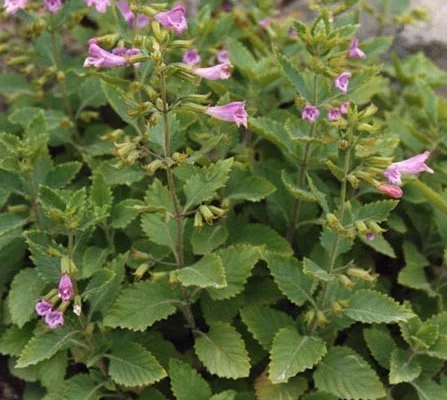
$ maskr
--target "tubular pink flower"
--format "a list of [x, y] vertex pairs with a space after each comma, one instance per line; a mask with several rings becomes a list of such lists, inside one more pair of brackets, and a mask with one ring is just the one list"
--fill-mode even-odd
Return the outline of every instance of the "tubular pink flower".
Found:
[[343, 102], [340, 106], [340, 110], [341, 114], [346, 114], [348, 113], [349, 103], [350, 102]]
[[135, 23], [135, 19], [136, 19], [138, 28], [141, 28], [149, 24], [150, 21], [149, 18], [143, 15], [139, 15], [135, 18], [135, 13], [131, 10], [127, 1], [121, 1], [117, 3], [117, 6], [124, 18], [128, 23], [130, 27], [134, 27]]
[[7, 14], [15, 14], [19, 9], [23, 9], [26, 7], [27, 1], [28, 0], [5, 0], [4, 3], [4, 7]]
[[349, 72], [343, 72], [335, 78], [334, 82], [334, 86], [342, 92], [347, 93], [350, 77], [351, 79], [352, 74]]
[[123, 66], [128, 64], [128, 60], [122, 55], [114, 54], [105, 50], [98, 46], [94, 41], [89, 44], [89, 51], [90, 57], [87, 58], [84, 63], [84, 68], [87, 67], [93, 66], [97, 68], [103, 67], [104, 68], [118, 67]]
[[69, 274], [63, 274], [60, 280], [58, 288], [58, 294], [61, 299], [61, 300], [65, 302], [70, 300], [73, 295], [73, 287], [71, 279]]
[[403, 196], [403, 192], [401, 188], [397, 186], [386, 184], [380, 184], [376, 187], [380, 192], [389, 196], [393, 198], [399, 199]]
[[220, 64], [221, 63], [229, 63], [230, 61], [229, 54], [228, 50], [223, 49], [219, 51], [218, 52], [216, 56], [216, 57]]
[[201, 58], [197, 50], [196, 49], [192, 49], [184, 52], [182, 59], [183, 63], [192, 66], [199, 64], [201, 62]]
[[49, 12], [52, 13], [56, 13], [62, 6], [62, 0], [45, 0], [45, 3]]
[[348, 57], [351, 58], [359, 58], [364, 59], [366, 58], [366, 54], [361, 50], [358, 47], [359, 41], [357, 38], [353, 38], [348, 53]]
[[197, 68], [192, 71], [197, 75], [210, 80], [220, 80], [229, 79], [231, 75], [230, 68], [230, 63], [224, 63], [222, 64], [218, 64], [212, 67], [206, 68]]
[[402, 185], [401, 175], [405, 175], [408, 174], [412, 175], [417, 174], [424, 171], [430, 173], [435, 173], [432, 169], [425, 164], [425, 160], [426, 161], [430, 155], [430, 151], [425, 151], [425, 152], [405, 160], [399, 162], [393, 163], [387, 168], [383, 174], [390, 184], [397, 185]]
[[320, 112], [317, 107], [310, 105], [308, 105], [303, 108], [302, 115], [301, 115], [303, 120], [307, 120], [312, 123], [314, 123], [319, 116], [320, 114]]
[[98, 12], [103, 13], [105, 13], [106, 9], [111, 5], [110, 0], [85, 0], [87, 5], [91, 7], [92, 6], [94, 6]]
[[335, 108], [330, 109], [328, 113], [327, 119], [332, 122], [332, 121], [336, 121], [340, 119], [341, 117], [341, 112], [339, 108], [333, 107]]
[[63, 314], [61, 311], [55, 310], [50, 312], [45, 315], [45, 322], [50, 328], [51, 329], [55, 329], [59, 326], [63, 326], [64, 324], [64, 319]]
[[188, 28], [187, 22], [185, 18], [185, 8], [179, 5], [168, 11], [164, 12], [160, 12], [155, 15], [155, 19], [156, 19], [166, 28], [172, 28], [177, 35], [181, 35], [183, 31], [187, 30]]
[[206, 113], [213, 117], [224, 121], [235, 122], [238, 126], [243, 125], [246, 129], [248, 125], [247, 121], [248, 115], [245, 109], [245, 101], [241, 102], [235, 102], [229, 103], [223, 106], [208, 107]]
[[265, 29], [271, 24], [272, 21], [273, 20], [269, 17], [262, 19], [259, 23], [260, 26]]
[[40, 316], [45, 316], [50, 312], [52, 311], [52, 304], [49, 302], [43, 299], [36, 303], [35, 308], [36, 313]]

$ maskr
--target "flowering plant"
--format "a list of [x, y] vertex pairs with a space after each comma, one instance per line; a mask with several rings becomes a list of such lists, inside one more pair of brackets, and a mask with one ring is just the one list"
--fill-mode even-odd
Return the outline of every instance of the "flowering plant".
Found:
[[[356, 36], [362, 3], [354, 0], [312, 2], [317, 16], [309, 23], [276, 16], [270, 1], [233, 7], [228, 1], [204, 4], [193, 18], [188, 18], [186, 6], [132, 1], [88, 0], [55, 1], [5, 0], [4, 11], [17, 22], [0, 44], [8, 71], [0, 76], [0, 91], [8, 110], [0, 119], [0, 200], [3, 206], [0, 221], [1, 294], [0, 353], [9, 360], [8, 380], [21, 379], [18, 390], [24, 399], [258, 400], [407, 399], [446, 399], [447, 320], [444, 266], [447, 210], [444, 137], [447, 118], [445, 101], [433, 92], [447, 77], [420, 54], [380, 68], [380, 56], [388, 50], [393, 38], [381, 36], [362, 41]], [[406, 10], [393, 7], [396, 18]]]

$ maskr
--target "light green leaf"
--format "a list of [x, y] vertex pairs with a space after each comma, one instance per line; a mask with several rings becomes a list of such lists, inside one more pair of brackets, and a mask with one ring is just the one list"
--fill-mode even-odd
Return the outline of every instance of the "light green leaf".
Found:
[[96, 384], [88, 374], [76, 374], [76, 375], [66, 381], [65, 380], [64, 400], [101, 400], [103, 393], [102, 388], [104, 385], [104, 383]]
[[285, 57], [280, 55], [278, 59], [281, 65], [283, 71], [288, 81], [294, 86], [296, 90], [299, 95], [305, 97], [308, 102], [313, 102], [312, 96], [313, 98], [312, 92], [309, 90], [303, 77], [294, 65]]
[[160, 282], [152, 282], [146, 281], [136, 283], [123, 290], [114, 305], [106, 316], [104, 321], [105, 325], [113, 327], [120, 327], [138, 331], [142, 331], [155, 322], [165, 318], [172, 314], [176, 311], [176, 306], [179, 302], [175, 292]]
[[176, 359], [171, 359], [169, 363], [169, 375], [171, 382], [171, 389], [177, 400], [209, 400], [211, 396], [211, 388], [205, 379], [194, 369], [189, 364]]
[[161, 183], [161, 181], [155, 178], [153, 182], [148, 188], [144, 200], [146, 206], [150, 207], [154, 211], [167, 211], [174, 215], [175, 212], [172, 198], [167, 187]]
[[177, 272], [177, 276], [180, 282], [185, 286], [196, 286], [204, 288], [210, 287], [217, 288], [225, 287], [227, 284], [225, 277], [225, 270], [224, 270], [221, 258], [215, 254], [207, 254], [198, 262], [190, 266], [186, 266]]
[[273, 384], [287, 382], [290, 378], [307, 369], [311, 368], [321, 360], [326, 353], [326, 343], [319, 338], [299, 335], [295, 327], [289, 326], [282, 329], [276, 334], [272, 345], [270, 357], [271, 360], [269, 368], [269, 377]]
[[171, 217], [167, 222], [161, 214], [144, 214], [141, 219], [141, 227], [151, 241], [157, 244], [168, 247], [175, 255], [177, 252], [177, 224], [175, 220]]
[[162, 379], [167, 376], [166, 372], [152, 354], [141, 345], [137, 343], [126, 341], [117, 343], [112, 349], [111, 353], [105, 356], [110, 360], [109, 373], [112, 379], [118, 384], [129, 387], [133, 387], [150, 385]]
[[0, 354], [8, 355], [13, 356], [19, 356], [21, 352], [32, 336], [33, 327], [31, 323], [20, 328], [14, 325], [10, 326], [0, 337]]
[[399, 383], [406, 382], [410, 382], [416, 379], [420, 375], [421, 371], [421, 367], [413, 358], [410, 353], [400, 349], [396, 349], [391, 353], [389, 378], [390, 384], [394, 385]]
[[318, 200], [317, 199], [314, 194], [307, 190], [305, 190], [297, 186], [292, 180], [286, 172], [284, 169], [281, 173], [281, 177], [284, 184], [286, 188], [292, 196], [299, 200], [310, 202], [315, 202]]
[[112, 206], [113, 202], [113, 197], [112, 192], [110, 187], [106, 184], [104, 176], [100, 171], [96, 171], [93, 175], [92, 182], [90, 189], [90, 194], [91, 200], [94, 206], [100, 208], [103, 214], [107, 216]]
[[111, 222], [110, 224], [113, 228], [122, 229], [126, 228], [138, 215], [140, 212], [133, 208], [133, 206], [143, 206], [143, 202], [141, 200], [131, 199], [127, 199], [115, 204], [114, 205], [111, 212]]
[[396, 258], [396, 255], [394, 250], [388, 241], [382, 236], [376, 236], [374, 240], [370, 240], [366, 239], [367, 238], [362, 236], [360, 237], [362, 242], [369, 247], [373, 248], [374, 250], [391, 258]]
[[371, 400], [378, 399], [386, 395], [384, 387], [376, 373], [367, 362], [354, 351], [347, 347], [339, 347], [337, 346], [330, 349], [325, 357], [318, 366], [314, 374], [315, 385], [318, 389], [335, 395], [340, 398], [352, 400], [360, 399]]
[[327, 282], [331, 281], [335, 278], [313, 261], [307, 258], [303, 258], [303, 272], [307, 275], [314, 278]]
[[209, 400], [235, 400], [237, 394], [238, 393], [232, 390], [226, 390], [223, 392], [219, 393], [212, 396]]
[[363, 335], [366, 343], [370, 351], [374, 358], [383, 368], [390, 369], [390, 361], [391, 355], [396, 348], [396, 345], [390, 334], [386, 328], [379, 327], [374, 326], [364, 330]]
[[221, 224], [216, 224], [212, 226], [206, 225], [200, 230], [194, 230], [191, 237], [191, 242], [193, 249], [194, 254], [202, 255], [210, 253], [218, 247], [225, 243], [228, 237], [228, 231], [225, 225]]
[[421, 379], [410, 383], [416, 390], [420, 400], [447, 400], [447, 392], [445, 388], [430, 379]]
[[318, 392], [314, 392], [303, 397], [303, 400], [338, 400], [338, 397], [335, 396], [331, 394], [325, 392], [317, 391]]
[[236, 170], [232, 174], [225, 188], [225, 197], [228, 198], [238, 200], [245, 200], [253, 202], [257, 202], [265, 198], [271, 194], [276, 190], [275, 186], [266, 179], [259, 176], [248, 174], [248, 173]]
[[66, 163], [59, 164], [54, 167], [45, 178], [45, 184], [52, 188], [62, 188], [71, 183], [72, 181], [78, 173], [82, 166], [82, 163], [78, 162], [68, 162]]
[[390, 323], [394, 322], [405, 321], [412, 317], [413, 313], [397, 303], [390, 297], [378, 292], [371, 290], [357, 290], [350, 300], [348, 308], [345, 309], [345, 315], [357, 321], [368, 323]]
[[29, 222], [29, 219], [20, 216], [11, 212], [10, 212], [0, 214], [0, 237], [4, 236], [19, 228], [20, 228]]
[[384, 200], [366, 204], [361, 207], [358, 213], [357, 218], [359, 220], [370, 220], [374, 221], [379, 222], [386, 220], [390, 212], [396, 207], [399, 202], [395, 200]]
[[218, 322], [211, 325], [209, 332], [200, 334], [195, 343], [195, 350], [198, 357], [210, 373], [214, 374], [222, 378], [226, 378], [235, 379], [248, 377], [250, 370], [250, 360], [243, 340], [241, 336], [231, 324]]
[[109, 253], [109, 249], [105, 248], [101, 248], [94, 246], [87, 248], [84, 253], [82, 261], [81, 274], [81, 278], [88, 278], [101, 269], [106, 260], [106, 258]]
[[308, 386], [306, 378], [301, 377], [295, 377], [291, 379], [286, 383], [274, 384], [268, 379], [267, 375], [263, 374], [257, 378], [254, 384], [257, 400], [295, 400], [300, 399], [302, 395], [306, 392]]

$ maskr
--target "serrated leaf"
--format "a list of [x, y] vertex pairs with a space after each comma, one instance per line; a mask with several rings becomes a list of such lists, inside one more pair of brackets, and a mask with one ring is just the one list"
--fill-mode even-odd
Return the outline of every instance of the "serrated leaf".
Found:
[[39, 200], [45, 210], [50, 210], [53, 208], [61, 211], [65, 211], [67, 204], [66, 200], [62, 197], [58, 191], [43, 185], [39, 186]]
[[161, 214], [144, 214], [141, 219], [141, 225], [142, 229], [146, 234], [151, 241], [157, 244], [168, 247], [172, 252], [172, 253], [177, 254], [177, 233], [178, 233], [176, 221], [172, 218], [169, 218], [166, 222]]
[[23, 226], [29, 222], [29, 219], [10, 212], [0, 214], [0, 237], [6, 236], [6, 235]]
[[232, 158], [225, 160], [221, 160], [207, 168], [203, 168], [200, 172], [194, 175], [185, 182], [184, 189], [186, 197], [186, 203], [184, 207], [184, 212], [201, 203], [212, 199], [218, 189], [224, 186], [228, 179], [233, 162]]
[[295, 88], [299, 95], [305, 97], [308, 102], [312, 102], [312, 94], [309, 90], [303, 77], [287, 58], [281, 55], [278, 58], [283, 71], [287, 79]]
[[205, 379], [194, 369], [188, 364], [176, 359], [171, 359], [169, 363], [169, 374], [171, 382], [171, 389], [177, 400], [209, 400], [211, 396], [211, 388]]
[[35, 314], [34, 307], [37, 300], [38, 300], [45, 285], [40, 279], [36, 270], [34, 269], [27, 268], [22, 270], [14, 277], [9, 294], [8, 301], [9, 312], [13, 323], [22, 328], [27, 322], [33, 318]]
[[117, 229], [121, 228], [122, 229], [126, 228], [139, 214], [139, 211], [138, 211], [132, 207], [137, 206], [142, 206], [144, 205], [141, 200], [131, 199], [127, 199], [115, 204], [114, 205], [111, 212], [111, 221], [110, 226]]
[[19, 356], [21, 352], [32, 336], [33, 327], [31, 323], [20, 328], [16, 326], [12, 325], [1, 335], [0, 340], [0, 354], [8, 355], [13, 356]]
[[391, 353], [390, 365], [390, 369], [389, 378], [390, 384], [396, 384], [404, 382], [410, 382], [416, 379], [420, 375], [421, 371], [421, 366], [417, 363], [409, 352], [404, 351], [400, 349], [396, 349]]
[[144, 200], [146, 206], [152, 207], [154, 211], [167, 211], [174, 215], [175, 212], [173, 202], [171, 196], [167, 187], [162, 184], [160, 180], [154, 179], [153, 183], [149, 186], [146, 192]]
[[245, 200], [253, 202], [257, 202], [265, 198], [277, 190], [275, 186], [266, 179], [260, 176], [251, 175], [241, 171], [234, 171], [231, 176], [225, 188], [225, 197], [228, 198], [238, 200]]
[[235, 246], [221, 250], [217, 253], [220, 257], [224, 268], [227, 285], [225, 287], [217, 289], [213, 288], [207, 289], [212, 299], [219, 300], [228, 299], [235, 296], [243, 291], [245, 285], [253, 269], [259, 258], [259, 252], [258, 248], [249, 246]]
[[447, 400], [447, 392], [444, 387], [438, 384], [434, 381], [430, 379], [421, 379], [410, 383], [416, 390], [420, 400]]
[[234, 65], [242, 72], [253, 78], [256, 76], [255, 72], [257, 63], [256, 61], [250, 52], [243, 44], [236, 40], [228, 40], [226, 46], [230, 54], [230, 59], [232, 64]]
[[432, 288], [428, 281], [423, 268], [422, 267], [412, 264], [406, 266], [399, 271], [398, 280], [399, 284], [410, 288], [425, 291], [429, 296], [436, 297], [436, 292]]
[[310, 202], [315, 202], [318, 200], [317, 199], [314, 194], [309, 191], [299, 188], [292, 180], [287, 174], [285, 170], [284, 169], [281, 173], [281, 177], [284, 184], [286, 188], [292, 196], [299, 200]]
[[256, 379], [254, 384], [257, 400], [293, 400], [300, 399], [307, 389], [308, 385], [306, 379], [302, 377], [295, 377], [291, 379], [286, 383], [274, 384], [268, 379], [267, 375], [263, 374]]
[[106, 326], [127, 328], [133, 330], [142, 331], [155, 322], [165, 318], [172, 314], [176, 311], [176, 306], [179, 302], [175, 292], [168, 287], [158, 282], [146, 282], [148, 281], [134, 284], [123, 290], [113, 306], [105, 317], [104, 322]]
[[270, 350], [275, 334], [281, 329], [289, 325], [293, 325], [294, 321], [290, 316], [283, 312], [274, 309], [265, 305], [252, 305], [242, 309], [240, 313], [242, 321], [247, 327], [250, 332], [265, 350]]
[[236, 392], [232, 390], [224, 390], [226, 391], [216, 394], [209, 398], [209, 400], [235, 400], [236, 398], [237, 392]]
[[269, 254], [264, 257], [273, 276], [275, 281], [282, 293], [294, 303], [299, 306], [303, 305], [307, 301], [313, 302], [312, 295], [316, 287], [315, 287], [313, 279], [303, 273], [301, 264], [295, 259], [291, 257], [287, 257], [278, 255]]
[[321, 280], [327, 282], [334, 280], [334, 277], [321, 267], [313, 261], [307, 258], [303, 258], [303, 272], [307, 275], [319, 280]]
[[359, 399], [372, 400], [384, 397], [386, 393], [382, 383], [376, 373], [366, 361], [362, 358], [353, 350], [347, 347], [341, 347], [337, 346], [330, 349], [325, 357], [319, 364], [314, 374], [314, 378], [315, 384], [318, 389], [335, 395], [344, 399], [355, 400]]
[[366, 343], [370, 351], [374, 358], [383, 368], [390, 369], [390, 361], [391, 355], [396, 348], [396, 345], [389, 332], [385, 328], [375, 327], [376, 326], [363, 330], [363, 335]]
[[65, 387], [64, 392], [64, 400], [100, 400], [103, 394], [102, 387], [105, 385], [101, 384], [96, 384], [88, 374], [76, 374], [76, 375], [64, 382]]
[[66, 163], [58, 164], [48, 174], [45, 179], [45, 184], [52, 188], [62, 188], [71, 183], [82, 167], [82, 163], [78, 162], [68, 162]]
[[269, 377], [273, 384], [287, 382], [290, 378], [307, 369], [311, 368], [321, 360], [326, 353], [326, 344], [322, 339], [315, 337], [303, 336], [299, 335], [295, 327], [289, 326], [282, 329], [276, 334], [271, 348], [270, 355]]
[[106, 260], [107, 255], [109, 254], [109, 249], [105, 248], [101, 248], [93, 246], [86, 249], [82, 259], [81, 278], [88, 278], [101, 269]]
[[107, 215], [110, 210], [112, 206], [113, 201], [113, 197], [111, 189], [106, 183], [103, 175], [100, 171], [96, 171], [93, 175], [92, 182], [90, 189], [90, 194], [91, 200], [94, 206], [100, 208], [103, 214]]
[[150, 385], [162, 379], [167, 376], [166, 372], [153, 355], [140, 344], [128, 341], [124, 341], [113, 347], [111, 353], [105, 356], [110, 359], [109, 372], [112, 379], [118, 384], [129, 387], [133, 387]]
[[28, 342], [25, 348], [22, 352], [17, 362], [17, 368], [22, 368], [39, 363], [39, 362], [50, 358], [55, 355], [58, 351], [68, 348], [76, 343], [76, 339], [80, 336], [80, 331], [71, 331], [67, 328], [63, 327], [53, 331], [47, 332], [34, 337]]
[[328, 204], [326, 199], [326, 195], [318, 189], [310, 175], [307, 175], [307, 179], [309, 187], [311, 192], [315, 197], [318, 203], [319, 203], [323, 210], [326, 214], [330, 212]]
[[318, 392], [314, 392], [303, 397], [303, 400], [338, 400], [338, 397], [328, 393], [320, 391], [316, 391]]
[[25, 129], [24, 138], [31, 139], [37, 138], [42, 134], [46, 135], [48, 130], [48, 129], [45, 117], [43, 111], [38, 111], [40, 112], [36, 113]]
[[210, 373], [214, 374], [222, 378], [226, 378], [235, 379], [248, 377], [250, 370], [250, 360], [243, 340], [241, 336], [234, 327], [226, 323], [217, 322], [211, 325], [209, 332], [200, 334], [195, 343], [195, 350], [198, 357]]
[[227, 282], [225, 278], [225, 270], [224, 270], [221, 258], [215, 254], [207, 254], [198, 262], [190, 266], [186, 266], [177, 272], [177, 276], [180, 282], [185, 286], [197, 286], [203, 288], [213, 287], [214, 288], [221, 288], [226, 286]]
[[427, 354], [431, 356], [431, 357], [438, 358], [443, 360], [447, 360], [447, 336], [443, 335], [437, 339], [437, 341], [427, 350]]
[[200, 230], [194, 230], [191, 237], [191, 242], [194, 254], [202, 255], [210, 253], [218, 247], [223, 244], [224, 244], [228, 237], [228, 231], [225, 225], [221, 224], [216, 224], [212, 226], [206, 225]]
[[359, 220], [370, 220], [374, 221], [379, 222], [386, 220], [390, 212], [396, 207], [399, 202], [395, 200], [384, 200], [362, 205], [358, 213], [357, 218]]
[[345, 315], [357, 321], [368, 323], [390, 323], [394, 322], [405, 321], [412, 317], [413, 313], [397, 303], [390, 297], [378, 292], [371, 290], [357, 290], [350, 299], [349, 305], [345, 310]]

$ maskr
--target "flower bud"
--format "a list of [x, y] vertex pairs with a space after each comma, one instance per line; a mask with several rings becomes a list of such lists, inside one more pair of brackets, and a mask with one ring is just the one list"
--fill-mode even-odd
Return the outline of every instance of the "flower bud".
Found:
[[332, 213], [328, 213], [326, 216], [327, 221], [329, 226], [332, 228], [336, 228], [340, 226], [340, 223], [337, 217]]
[[340, 150], [345, 150], [347, 149], [349, 145], [348, 141], [344, 140], [340, 140], [342, 141], [339, 141], [337, 145]]
[[164, 168], [164, 164], [162, 160], [158, 159], [157, 159], [142, 167], [147, 173], [151, 175], [161, 168]]
[[355, 224], [357, 230], [360, 235], [365, 235], [370, 231], [366, 225], [363, 221], [356, 221]]
[[64, 72], [62, 71], [58, 71], [56, 75], [56, 78], [58, 82], [64, 82], [66, 80], [66, 76]]
[[125, 132], [121, 129], [117, 129], [115, 130], [110, 132], [104, 135], [100, 136], [100, 139], [104, 141], [115, 141], [119, 139], [124, 133]]
[[145, 261], [149, 259], [150, 257], [150, 255], [141, 251], [137, 250], [138, 249], [133, 248], [130, 255], [133, 260], [141, 261]]
[[383, 229], [379, 224], [374, 221], [367, 221], [366, 224], [371, 232], [377, 235], [381, 235], [382, 233], [386, 231], [386, 229]]
[[135, 280], [140, 280], [149, 269], [149, 267], [150, 267], [148, 263], [144, 263], [140, 265], [139, 266], [133, 274], [135, 278]]
[[73, 307], [73, 312], [78, 316], [80, 316], [82, 311], [82, 303], [81, 298], [78, 294], [77, 296], [75, 296]]
[[86, 336], [90, 336], [92, 335], [94, 331], [95, 325], [94, 323], [91, 323], [85, 328], [84, 333]]
[[214, 214], [211, 211], [209, 207], [205, 205], [201, 205], [199, 208], [199, 210], [205, 220], [207, 224], [212, 225], [215, 218]]
[[72, 121], [67, 117], [65, 117], [61, 119], [59, 123], [62, 128], [66, 129], [70, 129], [74, 127], [74, 125]]
[[225, 213], [226, 211], [218, 207], [217, 207], [210, 205], [208, 207], [213, 214], [217, 217], [222, 217]]
[[344, 313], [343, 312], [344, 310], [342, 306], [337, 302], [335, 301], [331, 303], [331, 305], [332, 311], [336, 314]]
[[177, 271], [171, 271], [173, 272], [169, 273], [169, 283], [172, 284], [177, 284], [179, 282], [178, 277]]
[[350, 276], [356, 277], [367, 282], [374, 283], [377, 279], [378, 275], [376, 274], [370, 274], [370, 270], [366, 270], [359, 268], [353, 267], [349, 267], [346, 273]]
[[7, 60], [6, 63], [7, 66], [11, 66], [24, 64], [29, 62], [29, 57], [25, 55], [21, 55], [23, 56], [12, 57]]
[[354, 189], [357, 189], [360, 183], [359, 179], [354, 175], [353, 174], [349, 174], [347, 177], [348, 182], [349, 182]]
[[168, 273], [166, 272], [152, 272], [151, 275], [151, 279], [154, 281], [158, 281], [165, 278], [166, 277]]
[[172, 159], [176, 162], [180, 164], [185, 162], [187, 159], [189, 154], [176, 152], [172, 155]]
[[64, 273], [61, 278], [58, 287], [58, 292], [59, 296], [63, 302], [68, 302], [71, 298], [73, 295], [73, 287], [70, 275], [66, 273]]
[[345, 275], [341, 274], [339, 278], [341, 284], [347, 289], [352, 289], [355, 284], [354, 283], [354, 282]]
[[393, 198], [399, 199], [403, 196], [403, 192], [401, 188], [400, 187], [388, 184], [382, 184], [384, 183], [380, 184], [376, 187], [380, 192], [389, 196]]
[[204, 226], [202, 214], [200, 212], [196, 212], [194, 218], [194, 228], [198, 230], [201, 230], [203, 227]]
[[372, 102], [367, 108], [360, 112], [359, 116], [361, 117], [359, 118], [367, 118], [371, 117], [376, 114], [378, 110], [377, 106], [375, 106]]
[[325, 315], [321, 310], [318, 310], [316, 316], [318, 324], [320, 327], [324, 327], [328, 322], [328, 320]]
[[183, 102], [181, 105], [182, 108], [186, 110], [195, 112], [204, 113], [207, 111], [208, 107], [200, 105], [200, 104], [189, 102]]

